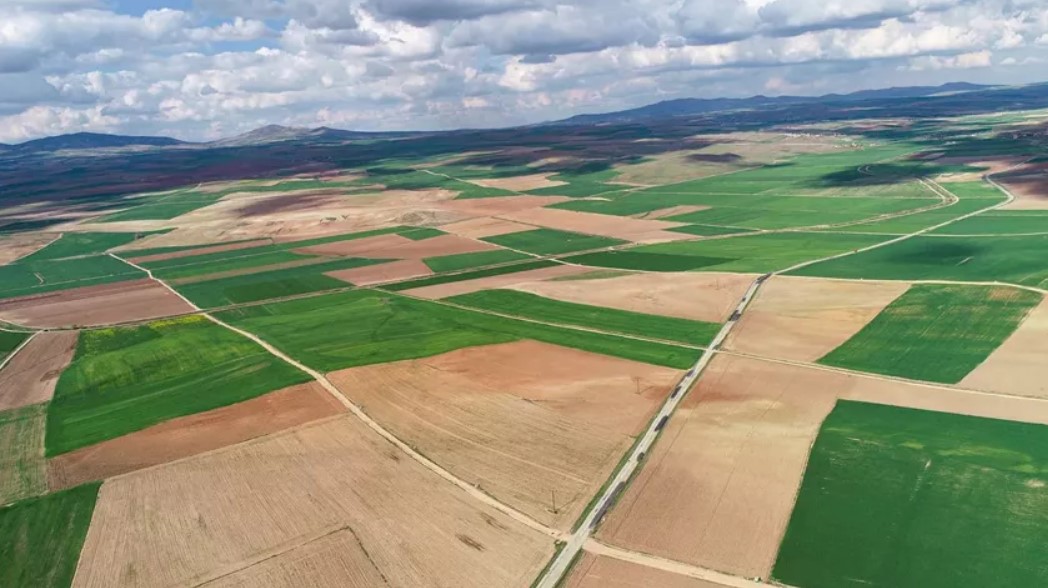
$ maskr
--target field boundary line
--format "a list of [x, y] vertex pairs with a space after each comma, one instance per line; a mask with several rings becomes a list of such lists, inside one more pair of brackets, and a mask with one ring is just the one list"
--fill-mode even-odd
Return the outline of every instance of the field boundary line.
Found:
[[[646, 567], [697, 579], [721, 585], [727, 588], [763, 588], [769, 584], [757, 581], [695, 565], [618, 547], [593, 539], [589, 539], [584, 546], [584, 550], [595, 555], [602, 556]], [[778, 586], [787, 586], [776, 582]]]
[[[41, 331], [37, 331], [32, 333], [5, 357], [0, 363], [0, 371], [2, 371], [24, 347], [26, 347]], [[11, 333], [15, 331], [7, 331]]]

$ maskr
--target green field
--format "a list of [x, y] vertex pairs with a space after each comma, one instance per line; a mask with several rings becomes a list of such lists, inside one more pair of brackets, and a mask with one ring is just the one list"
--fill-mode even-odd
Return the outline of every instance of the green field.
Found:
[[189, 190], [180, 190], [175, 192], [161, 195], [148, 195], [125, 202], [130, 207], [125, 210], [108, 215], [100, 219], [99, 222], [113, 222], [147, 220], [169, 220], [203, 207], [213, 204], [225, 196], [227, 192], [206, 193]]
[[80, 554], [92, 516], [100, 483], [81, 486], [42, 497], [30, 499], [0, 509], [0, 585], [8, 587], [65, 588], [71, 585]]
[[492, 268], [439, 276], [418, 279], [394, 284], [384, 285], [383, 289], [393, 291], [399, 291], [447, 283], [515, 273], [550, 267], [558, 265], [556, 261], [546, 260], [536, 260]]
[[1048, 586], [1048, 561], [1043, 555], [1048, 536], [1048, 427], [1037, 425], [862, 403], [841, 401], [826, 419], [814, 445], [799, 494], [772, 574], [776, 580], [805, 588], [926, 588]]
[[1006, 196], [994, 187], [984, 182], [959, 182], [940, 184], [957, 197], [958, 201], [951, 205], [895, 218], [853, 225], [843, 229], [849, 231], [893, 234], [900, 235], [913, 233], [990, 207], [1004, 201]]
[[494, 250], [480, 252], [459, 254], [428, 258], [423, 261], [435, 273], [456, 271], [529, 259], [529, 255], [507, 250]]
[[667, 229], [671, 231], [699, 236], [719, 236], [737, 234], [752, 232], [752, 230], [743, 228], [693, 224]]
[[164, 280], [173, 280], [248, 270], [274, 265], [295, 263], [319, 258], [315, 256], [295, 253], [288, 251], [271, 251], [269, 252], [242, 256], [202, 263], [168, 264], [166, 268], [153, 270], [154, 276]]
[[685, 271], [692, 270], [764, 273], [783, 269], [804, 261], [851, 251], [875, 244], [887, 238], [874, 235], [866, 235], [790, 232], [749, 235], [720, 239], [668, 243], [638, 247], [627, 250], [569, 257], [566, 261], [594, 266], [655, 271]]
[[538, 229], [489, 237], [482, 240], [501, 246], [539, 255], [549, 255], [604, 248], [619, 245], [626, 244], [626, 241], [610, 238], [542, 228]]
[[563, 185], [527, 191], [530, 195], [554, 195], [575, 198], [585, 197], [623, 190], [629, 187], [624, 185], [608, 184], [619, 175], [618, 171], [609, 169], [598, 171], [588, 171], [584, 170], [563, 172], [549, 176], [549, 180], [567, 182]]
[[1037, 293], [1005, 287], [918, 284], [910, 287], [904, 294], [890, 304], [867, 325], [843, 344], [819, 360], [822, 364], [920, 380], [948, 383], [957, 383], [983, 361], [1015, 330], [1026, 315], [1042, 298]]
[[61, 260], [52, 260], [32, 261], [0, 266], [0, 298], [6, 298], [37, 294], [85, 286], [89, 286], [141, 278], [145, 277], [145, 273], [119, 260], [107, 255], [96, 255], [87, 257]]
[[116, 247], [130, 243], [150, 233], [65, 233], [59, 239], [40, 250], [19, 260], [19, 263], [60, 259], [98, 254], [103, 253]]
[[942, 237], [920, 236], [845, 258], [818, 263], [793, 272], [797, 275], [858, 279], [941, 280], [987, 282], [998, 281], [1040, 287], [1048, 286], [1048, 235], [1036, 236], [988, 237]]
[[21, 345], [23, 341], [29, 337], [29, 333], [0, 330], [0, 360], [2, 360]]
[[645, 342], [609, 335], [566, 329], [493, 316], [385, 293], [362, 290], [232, 310], [221, 313], [221, 318], [257, 334], [310, 367], [325, 372], [349, 367], [431, 356], [465, 347], [530, 339], [682, 369], [691, 365], [699, 354], [695, 350], [667, 344]]
[[1048, 212], [1042, 211], [993, 211], [970, 218], [965, 219], [934, 231], [930, 234], [941, 235], [984, 235], [1007, 234], [1048, 234]]
[[74, 360], [61, 376], [48, 412], [46, 442], [47, 456], [53, 456], [142, 429], [175, 417], [193, 414], [246, 400], [274, 390], [310, 380], [308, 376], [275, 357], [253, 342], [203, 318], [193, 317], [157, 322], [142, 326], [85, 331], [80, 336]]
[[46, 466], [43, 456], [46, 415], [46, 404], [35, 404], [16, 408], [0, 411], [0, 504], [5, 504], [33, 496], [44, 494], [48, 489]]
[[720, 328], [719, 324], [646, 314], [588, 305], [559, 301], [529, 293], [512, 290], [486, 290], [447, 298], [446, 301], [466, 306], [546, 322], [585, 327], [608, 332], [620, 333], [695, 345], [706, 345], [715, 337]]
[[399, 189], [404, 190], [430, 190], [441, 189], [458, 192], [457, 199], [487, 198], [513, 195], [513, 192], [496, 188], [490, 188], [452, 178], [438, 170], [423, 171], [399, 168], [373, 168], [368, 170], [369, 174], [369, 180], [382, 184], [389, 190]]

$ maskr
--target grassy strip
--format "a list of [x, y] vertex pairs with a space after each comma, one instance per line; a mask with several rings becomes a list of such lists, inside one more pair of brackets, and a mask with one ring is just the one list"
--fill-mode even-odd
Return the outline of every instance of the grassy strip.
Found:
[[429, 286], [488, 277], [515, 273], [554, 266], [557, 262], [549, 260], [538, 260], [534, 261], [512, 264], [498, 267], [446, 275], [436, 276], [382, 286], [384, 290], [395, 291], [400, 291]]
[[1048, 571], [1043, 548], [1048, 542], [1048, 495], [1043, 488], [1048, 476], [1048, 426], [846, 401], [841, 401], [826, 419], [814, 445], [795, 506], [772, 575], [788, 585], [816, 588], [858, 587], [943, 588], [961, 586], [1048, 586]]
[[549, 322], [586, 327], [606, 331], [696, 345], [705, 345], [715, 337], [720, 328], [718, 324], [641, 313], [561, 301], [514, 290], [487, 290], [451, 297], [446, 300], [460, 305]]
[[65, 588], [71, 584], [95, 506], [100, 483], [91, 483], [42, 497], [29, 499], [0, 509], [0, 585], [14, 587]]
[[980, 364], [1015, 330], [1026, 315], [1042, 298], [1038, 293], [1005, 287], [918, 284], [914, 286], [884, 309], [877, 317], [842, 345], [819, 360], [822, 364], [914, 379], [956, 384]]
[[205, 411], [249, 399], [274, 390], [310, 380], [308, 376], [270, 354], [253, 342], [197, 315], [180, 319], [156, 322], [141, 326], [84, 331], [81, 335], [74, 360], [61, 376], [48, 412], [46, 442], [46, 455], [53, 456], [142, 429], [169, 419]]

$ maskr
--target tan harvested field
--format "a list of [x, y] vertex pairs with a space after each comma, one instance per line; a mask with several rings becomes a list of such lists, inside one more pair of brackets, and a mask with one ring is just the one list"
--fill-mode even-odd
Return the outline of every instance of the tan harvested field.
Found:
[[845, 342], [880, 313], [890, 303], [905, 292], [909, 285], [901, 282], [845, 281], [786, 276], [775, 276], [766, 283], [725, 342], [725, 349], [766, 357], [814, 362]]
[[634, 242], [648, 243], [694, 239], [693, 235], [668, 231], [667, 229], [682, 226], [683, 223], [655, 220], [649, 220], [600, 214], [548, 208], [540, 208], [499, 215], [502, 218], [519, 223], [555, 229], [616, 238]]
[[287, 388], [233, 405], [171, 420], [136, 432], [57, 456], [48, 462], [48, 484], [53, 491], [95, 480], [99, 480], [217, 449], [273, 433], [344, 412], [344, 407], [318, 384], [312, 382]]
[[601, 539], [614, 545], [728, 573], [767, 578], [790, 515], [811, 446], [824, 419], [839, 398], [992, 418], [1048, 423], [1048, 401], [1023, 398], [1003, 398], [940, 387], [920, 385], [830, 370], [720, 354], [677, 410], [644, 467], [598, 531]]
[[564, 584], [564, 588], [723, 588], [722, 585], [613, 558], [608, 556], [596, 555], [586, 552], [576, 563]]
[[1023, 166], [1011, 172], [993, 178], [1008, 189], [1015, 197], [1014, 201], [1001, 208], [1005, 210], [1048, 210], [1048, 163], [1031, 163]]
[[14, 235], [0, 239], [0, 265], [10, 263], [37, 251], [41, 249], [57, 239], [58, 234], [36, 233], [24, 233]]
[[51, 328], [104, 325], [116, 323], [145, 320], [192, 312], [193, 308], [178, 296], [157, 282], [149, 279], [141, 279], [58, 291], [0, 301], [0, 319], [14, 323], [37, 328]]
[[205, 588], [296, 588], [306, 586], [313, 588], [370, 588], [390, 585], [382, 573], [371, 560], [360, 541], [351, 528], [346, 527], [336, 530], [290, 550], [204, 584]]
[[530, 209], [540, 208], [568, 200], [570, 198], [559, 196], [543, 196], [522, 195], [518, 196], [507, 196], [490, 198], [457, 200], [443, 203], [443, 208], [458, 213], [464, 217], [481, 216], [497, 216]]
[[963, 387], [1002, 393], [1043, 398], [1048, 398], [1048, 297], [1032, 310], [1014, 333], [981, 364], [961, 381], [959, 385]]
[[330, 272], [324, 274], [354, 285], [362, 286], [400, 280], [414, 277], [432, 275], [432, 271], [422, 260], [409, 259]]
[[272, 242], [268, 239], [259, 239], [219, 245], [215, 245], [172, 252], [133, 257], [134, 250], [124, 250], [124, 252], [131, 261], [138, 264], [186, 257], [258, 247], [267, 245]]
[[398, 234], [387, 234], [344, 241], [340, 241], [296, 249], [296, 253], [316, 255], [336, 255], [341, 256], [364, 257], [370, 256], [379, 257], [389, 250], [414, 243], [415, 242]]
[[457, 235], [449, 234], [417, 241], [399, 235], [392, 234], [347, 241], [340, 241], [293, 250], [300, 253], [321, 255], [364, 256], [379, 258], [406, 259], [422, 259], [430, 257], [468, 253], [498, 249], [495, 245]]
[[[552, 554], [553, 540], [476, 501], [394, 448], [355, 418], [343, 417], [110, 480], [103, 484], [72, 586], [93, 587], [199, 585], [235, 574], [250, 578], [256, 564], [263, 577], [282, 563], [294, 564], [294, 552], [342, 529], [351, 529], [376, 570], [393, 586], [526, 587]], [[363, 571], [329, 563], [317, 584], [351, 585]]]
[[531, 281], [514, 284], [510, 288], [564, 301], [709, 322], [722, 322], [726, 320], [756, 276], [751, 274], [704, 273], [688, 272], [635, 274], [592, 279], [563, 280]]
[[1000, 174], [1022, 163], [1025, 158], [1001, 156], [990, 159], [983, 157], [944, 157], [935, 159], [937, 163], [943, 165], [965, 165], [980, 168], [978, 171], [943, 174], [936, 179], [941, 182], [948, 182], [981, 181], [986, 174]]
[[15, 409], [0, 411], [0, 506], [25, 498], [42, 494], [47, 491], [45, 462], [44, 457], [44, 441], [46, 425], [46, 405], [33, 405]]
[[466, 237], [477, 239], [530, 230], [531, 226], [491, 217], [478, 217], [440, 226], [441, 230]]
[[532, 174], [528, 175], [502, 178], [478, 179], [473, 179], [467, 180], [471, 183], [485, 187], [502, 189], [512, 191], [526, 191], [560, 186], [566, 184], [566, 182], [548, 179], [550, 174]]
[[0, 411], [49, 401], [52, 397], [60, 375], [70, 362], [75, 352], [78, 335], [76, 331], [38, 332], [0, 371]]
[[519, 283], [543, 280], [558, 277], [583, 274], [592, 271], [592, 268], [572, 265], [559, 264], [553, 266], [510, 274], [500, 275], [422, 287], [403, 291], [408, 295], [431, 299], [437, 299], [489, 289], [511, 287]]
[[[680, 371], [532, 341], [460, 349], [433, 357], [342, 370], [328, 375], [332, 382], [367, 413], [421, 453], [500, 500], [549, 525], [567, 529], [595, 493], [679, 377]], [[551, 512], [554, 498], [557, 512]]]

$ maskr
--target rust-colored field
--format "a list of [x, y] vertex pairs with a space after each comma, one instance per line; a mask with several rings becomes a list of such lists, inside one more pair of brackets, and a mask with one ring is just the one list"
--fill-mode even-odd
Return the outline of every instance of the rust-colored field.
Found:
[[138, 264], [171, 259], [222, 252], [238, 250], [268, 245], [272, 242], [267, 239], [259, 239], [261, 240], [240, 241], [242, 242], [215, 245], [191, 249], [134, 257], [134, 251], [130, 250], [124, 251], [130, 261]]
[[466, 237], [477, 239], [530, 230], [531, 226], [491, 217], [478, 217], [440, 226], [441, 230]]
[[[457, 587], [528, 586], [554, 551], [552, 540], [491, 508], [485, 507], [393, 447], [355, 418], [343, 417], [109, 480], [103, 484], [72, 586], [88, 587], [199, 585], [226, 578], [280, 575], [295, 564], [295, 554], [323, 548], [323, 538], [350, 529], [378, 574], [393, 586], [453, 586]], [[374, 573], [330, 562], [313, 573], [310, 585], [349, 585]], [[342, 555], [359, 562], [358, 553]]]
[[0, 411], [49, 401], [52, 397], [59, 377], [72, 359], [75, 352], [78, 335], [76, 331], [38, 332], [8, 363], [0, 372]]
[[668, 231], [669, 228], [680, 227], [683, 223], [655, 220], [650, 220], [549, 208], [537, 208], [499, 215], [500, 217], [514, 222], [555, 229], [616, 238], [634, 242], [650, 243], [694, 239], [693, 235]]
[[53, 328], [100, 325], [153, 319], [192, 312], [192, 308], [182, 299], [160, 284], [150, 279], [137, 280], [77, 288], [0, 301], [0, 319], [37, 328]]
[[431, 299], [437, 299], [489, 289], [511, 287], [515, 284], [571, 275], [576, 275], [591, 272], [592, 268], [580, 266], [560, 264], [548, 267], [514, 273], [428, 286], [407, 290], [403, 293], [414, 296]]
[[678, 371], [532, 341], [519, 342], [463, 349], [428, 358], [346, 369], [329, 375], [332, 382], [370, 415], [423, 454], [497, 498], [543, 522], [563, 528], [569, 527], [604, 480], [679, 376]]
[[584, 553], [573, 568], [564, 585], [565, 588], [722, 588], [722, 585], [605, 556]]
[[189, 416], [177, 418], [136, 432], [57, 456], [48, 462], [48, 483], [52, 491], [74, 486], [88, 481], [99, 480], [221, 448], [344, 412], [344, 407], [315, 382], [287, 388], [236, 404]]
[[362, 286], [400, 280], [415, 277], [432, 275], [432, 271], [425, 263], [420, 260], [407, 259], [385, 263], [329, 272], [324, 274], [357, 286]]
[[764, 285], [724, 344], [726, 349], [767, 357], [814, 362], [845, 342], [880, 313], [883, 309], [906, 290], [910, 285], [900, 282], [855, 282], [784, 276], [775, 276]]
[[1002, 393], [1044, 398], [1048, 398], [1048, 298], [1031, 311], [1015, 332], [981, 364], [958, 384], [963, 387]]
[[510, 286], [514, 289], [564, 301], [607, 307], [636, 312], [712, 322], [722, 322], [726, 320], [756, 276], [752, 274], [738, 274], [683, 272], [667, 273], [637, 274], [591, 279], [559, 280], [523, 282]]
[[823, 420], [839, 398], [975, 416], [1048, 424], [1048, 400], [997, 397], [940, 387], [906, 383], [830, 370], [720, 354], [713, 362], [665, 428], [662, 436], [645, 465], [599, 530], [599, 536], [610, 544], [724, 572], [750, 577], [769, 575], [797, 493], [809, 451]]
[[44, 457], [44, 443], [46, 424], [46, 406], [38, 404], [9, 410], [0, 411], [0, 506], [25, 498], [42, 494], [47, 491], [45, 462]]

